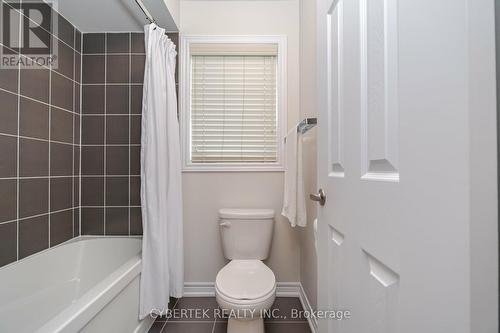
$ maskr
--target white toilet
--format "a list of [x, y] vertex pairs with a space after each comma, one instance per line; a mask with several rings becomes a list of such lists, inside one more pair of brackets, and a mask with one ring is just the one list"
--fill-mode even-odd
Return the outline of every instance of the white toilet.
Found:
[[264, 327], [262, 315], [274, 304], [276, 289], [276, 281], [273, 271], [261, 261], [268, 257], [272, 238], [274, 219], [274, 211], [270, 209], [221, 209], [219, 213], [222, 244], [225, 258], [232, 260], [218, 272], [215, 284], [216, 299], [220, 307], [228, 316], [228, 333], [264, 333]]

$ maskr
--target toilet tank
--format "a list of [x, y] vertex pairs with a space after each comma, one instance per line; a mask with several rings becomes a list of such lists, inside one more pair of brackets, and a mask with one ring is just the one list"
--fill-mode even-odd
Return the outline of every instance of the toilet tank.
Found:
[[274, 223], [274, 210], [270, 209], [219, 209], [219, 221], [221, 233], [222, 244], [224, 255], [227, 259], [247, 259], [265, 260], [269, 255], [272, 238]]

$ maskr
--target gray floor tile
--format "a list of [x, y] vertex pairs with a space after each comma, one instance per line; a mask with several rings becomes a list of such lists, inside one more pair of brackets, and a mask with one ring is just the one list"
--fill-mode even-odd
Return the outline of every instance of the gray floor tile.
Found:
[[168, 321], [163, 328], [162, 333], [211, 333], [213, 328], [214, 322], [208, 322], [204, 323], [200, 322], [172, 322]]
[[149, 330], [148, 333], [160, 333], [165, 323], [166, 322], [155, 321], [152, 326]]
[[227, 321], [225, 322], [216, 322], [214, 328], [213, 333], [226, 333], [227, 331]]
[[[209, 321], [213, 322], [215, 320], [214, 313], [214, 309], [217, 309], [218, 307], [215, 297], [186, 297], [179, 300], [175, 306], [172, 318], [168, 321]], [[183, 309], [186, 310], [185, 312], [179, 311]]]
[[265, 332], [268, 333], [311, 333], [309, 325], [307, 322], [298, 322], [294, 323], [286, 322], [273, 322], [265, 322]]
[[[298, 297], [277, 297], [271, 309], [278, 309], [280, 312], [273, 312], [279, 318], [270, 318], [266, 320], [273, 321], [295, 321], [293, 320], [302, 321], [306, 321], [306, 319], [298, 317], [299, 311], [304, 310]], [[292, 310], [297, 310], [295, 312]]]

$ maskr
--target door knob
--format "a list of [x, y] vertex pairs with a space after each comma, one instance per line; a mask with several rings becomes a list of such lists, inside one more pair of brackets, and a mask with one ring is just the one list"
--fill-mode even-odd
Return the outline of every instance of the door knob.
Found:
[[323, 189], [319, 189], [318, 193], [316, 194], [310, 194], [310, 198], [311, 200], [319, 202], [321, 206], [324, 206], [326, 201], [326, 195]]

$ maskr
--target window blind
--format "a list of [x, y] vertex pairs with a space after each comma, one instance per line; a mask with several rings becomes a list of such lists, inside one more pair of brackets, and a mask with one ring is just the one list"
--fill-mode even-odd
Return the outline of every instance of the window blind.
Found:
[[202, 52], [193, 52], [191, 58], [191, 163], [270, 163], [278, 161], [277, 114], [277, 55], [267, 50], [260, 55], [250, 51], [249, 55], [235, 55], [234, 48], [228, 52], [222, 52], [223, 55], [215, 55], [212, 47], [207, 55]]

